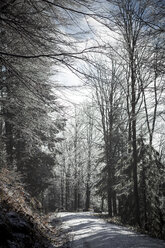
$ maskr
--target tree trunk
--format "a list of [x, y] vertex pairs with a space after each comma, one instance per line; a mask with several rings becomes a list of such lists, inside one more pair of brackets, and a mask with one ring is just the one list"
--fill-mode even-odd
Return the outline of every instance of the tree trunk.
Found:
[[90, 206], [90, 188], [88, 183], [87, 181], [86, 190], [86, 198], [85, 209], [88, 210], [89, 210]]
[[81, 195], [79, 191], [78, 194], [78, 201], [77, 205], [78, 205], [77, 209], [79, 210], [81, 207]]
[[13, 130], [12, 125], [9, 121], [10, 117], [10, 114], [8, 113], [6, 113], [5, 128], [6, 144], [7, 161], [7, 164], [10, 169], [12, 169], [13, 165]]
[[143, 193], [143, 197], [144, 211], [144, 226], [145, 230], [148, 230], [147, 223], [147, 206], [146, 191], [146, 177], [145, 164], [143, 164], [142, 179]]
[[101, 202], [101, 211], [104, 212], [104, 197], [102, 195]]
[[107, 162], [108, 168], [108, 186], [107, 184], [108, 188], [108, 213], [109, 217], [112, 217], [112, 187], [111, 172], [111, 168], [110, 163], [108, 158], [108, 164]]
[[69, 184], [68, 173], [66, 177], [66, 182], [65, 195], [65, 209], [68, 210], [69, 210], [69, 205], [68, 201], [70, 197], [70, 189]]
[[77, 186], [76, 184], [74, 191], [74, 211], [77, 211], [78, 205], [78, 195]]
[[116, 216], [117, 215], [117, 211], [116, 198], [116, 194], [117, 193], [113, 192], [113, 216]]
[[139, 227], [141, 225], [140, 220], [140, 216], [139, 199], [138, 189], [137, 172], [137, 152], [136, 135], [136, 100], [135, 83], [136, 79], [135, 77], [134, 60], [133, 55], [132, 53], [131, 60], [131, 81], [132, 95], [132, 99], [131, 103], [132, 107], [132, 139], [133, 157], [133, 173], [134, 191], [135, 209], [135, 222], [138, 223]]
[[63, 172], [64, 168], [62, 168], [61, 175], [61, 207], [64, 208], [64, 170]]
[[108, 186], [108, 213], [109, 217], [112, 217], [112, 198], [111, 189], [109, 185]]

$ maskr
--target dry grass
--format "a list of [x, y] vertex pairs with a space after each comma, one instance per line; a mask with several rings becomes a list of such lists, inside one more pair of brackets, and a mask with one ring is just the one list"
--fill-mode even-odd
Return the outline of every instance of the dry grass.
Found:
[[61, 233], [61, 229], [54, 227], [50, 225], [49, 220], [50, 220], [49, 215], [44, 215], [39, 213], [38, 208], [40, 208], [40, 203], [35, 199], [30, 197], [30, 196], [25, 190], [23, 185], [20, 180], [20, 175], [15, 171], [10, 171], [6, 169], [2, 169], [0, 173], [0, 209], [4, 214], [10, 211], [13, 211], [19, 214], [26, 222], [31, 224], [31, 228], [32, 228], [31, 232], [34, 240], [38, 240], [41, 246], [39, 247], [48, 247], [53, 244], [53, 247], [61, 247], [65, 241], [65, 237]]

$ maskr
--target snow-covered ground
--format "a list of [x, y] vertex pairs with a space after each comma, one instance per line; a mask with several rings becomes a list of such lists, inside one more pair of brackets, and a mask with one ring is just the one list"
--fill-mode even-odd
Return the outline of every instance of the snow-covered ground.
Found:
[[165, 248], [165, 243], [161, 240], [151, 238], [145, 235], [129, 231], [127, 228], [119, 226], [114, 224], [110, 224], [94, 216], [90, 213], [82, 212], [84, 213], [68, 213], [64, 212], [57, 215], [61, 217], [63, 224], [63, 228], [70, 233], [73, 238], [73, 242], [71, 242], [71, 247], [74, 248]]

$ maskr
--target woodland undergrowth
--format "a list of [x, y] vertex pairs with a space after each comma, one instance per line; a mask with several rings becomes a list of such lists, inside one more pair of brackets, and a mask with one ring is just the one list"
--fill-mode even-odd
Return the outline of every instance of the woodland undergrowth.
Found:
[[[3, 241], [0, 242], [0, 247], [4, 248], [9, 247], [11, 243], [15, 245], [15, 247], [25, 248], [30, 246], [31, 248], [35, 247], [35, 248], [39, 247], [43, 248], [50, 247], [66, 247], [66, 238], [58, 224], [57, 226], [50, 225], [50, 214], [44, 215], [41, 210], [41, 205], [37, 200], [33, 198], [25, 191], [24, 186], [21, 182], [20, 177], [22, 176], [15, 171], [10, 171], [6, 169], [2, 169], [0, 173], [0, 229], [1, 237], [3, 237]], [[25, 236], [24, 240], [24, 244], [18, 242], [17, 236], [13, 235], [13, 225], [9, 225], [9, 222], [6, 217], [10, 213], [14, 213], [13, 215], [19, 216], [19, 218], [26, 228]]]
[[[137, 225], [134, 225], [134, 226], [127, 223], [123, 223], [120, 216], [109, 217], [108, 214], [102, 213], [95, 213], [94, 216], [98, 217], [105, 220], [108, 223], [114, 224], [128, 228], [131, 231], [136, 232], [148, 235], [154, 238], [158, 238], [157, 236], [153, 235], [154, 234], [150, 232], [145, 230], [146, 229], [141, 228]], [[164, 239], [162, 240], [165, 240], [165, 236]]]

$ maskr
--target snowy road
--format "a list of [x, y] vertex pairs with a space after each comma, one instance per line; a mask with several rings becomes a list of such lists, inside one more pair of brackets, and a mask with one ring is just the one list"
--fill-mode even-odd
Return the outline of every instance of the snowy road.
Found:
[[149, 237], [145, 235], [135, 233], [130, 231], [126, 228], [113, 224], [109, 224], [102, 220], [93, 216], [89, 213], [59, 213], [59, 215], [62, 219], [64, 229], [69, 232], [73, 237], [73, 241], [71, 245], [72, 248], [165, 248], [165, 243], [161, 240], [154, 239]]

